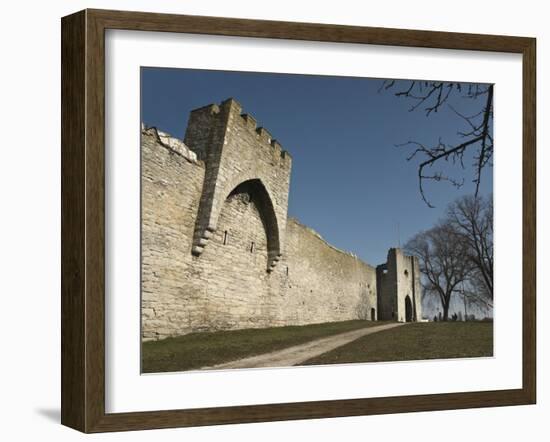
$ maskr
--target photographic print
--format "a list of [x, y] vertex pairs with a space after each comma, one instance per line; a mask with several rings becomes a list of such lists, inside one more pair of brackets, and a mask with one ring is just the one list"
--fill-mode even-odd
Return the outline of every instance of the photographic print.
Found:
[[141, 73], [141, 373], [298, 366], [485, 357], [493, 356], [493, 85], [429, 79], [391, 79], [143, 67]]
[[[86, 433], [351, 416], [532, 404], [536, 399], [536, 39], [525, 37], [260, 20], [88, 9], [63, 17], [61, 24], [61, 145], [61, 258], [61, 423]], [[497, 249], [493, 249], [493, 212], [497, 223]], [[502, 151], [494, 163], [494, 137]], [[500, 297], [494, 302], [493, 282]]]

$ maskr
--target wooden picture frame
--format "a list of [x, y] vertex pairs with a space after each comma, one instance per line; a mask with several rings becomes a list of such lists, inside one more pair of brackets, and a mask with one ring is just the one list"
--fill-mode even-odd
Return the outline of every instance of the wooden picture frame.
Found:
[[[99, 10], [84, 10], [62, 19], [62, 338], [62, 424], [86, 432], [97, 432], [317, 418], [528, 404], [535, 404], [536, 396], [536, 131], [535, 123], [536, 107], [536, 42], [533, 38], [301, 23]], [[519, 389], [305, 402], [109, 414], [105, 412], [105, 104], [105, 29], [115, 29], [315, 41], [500, 52], [521, 54], [523, 66], [523, 302], [523, 383]]]

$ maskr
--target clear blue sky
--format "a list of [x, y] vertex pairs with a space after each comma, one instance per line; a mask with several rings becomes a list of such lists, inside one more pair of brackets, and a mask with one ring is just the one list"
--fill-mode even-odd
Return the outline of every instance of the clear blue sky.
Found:
[[[432, 145], [441, 136], [445, 143], [458, 142], [457, 130], [467, 130], [463, 122], [448, 108], [427, 117], [420, 109], [409, 113], [411, 102], [394, 96], [392, 90], [378, 92], [383, 80], [377, 79], [176, 69], [142, 68], [142, 121], [149, 126], [154, 126], [179, 138], [183, 138], [189, 113], [192, 109], [233, 97], [242, 105], [244, 112], [252, 114], [292, 155], [293, 161], [288, 214], [314, 229], [336, 247], [353, 252], [372, 266], [385, 262], [388, 248], [397, 246], [399, 226], [401, 246], [416, 233], [432, 226], [442, 215], [447, 204], [460, 195], [474, 192], [471, 173], [465, 173], [466, 184], [459, 190], [443, 182], [426, 185], [427, 194], [436, 208], [429, 208], [421, 199], [418, 188], [417, 163], [405, 160], [411, 150], [394, 146], [410, 139]], [[452, 103], [457, 109], [466, 114], [478, 112], [483, 103], [457, 97]], [[492, 168], [487, 168], [482, 177], [481, 194], [492, 192]], [[467, 168], [471, 163], [471, 157], [466, 160]]]

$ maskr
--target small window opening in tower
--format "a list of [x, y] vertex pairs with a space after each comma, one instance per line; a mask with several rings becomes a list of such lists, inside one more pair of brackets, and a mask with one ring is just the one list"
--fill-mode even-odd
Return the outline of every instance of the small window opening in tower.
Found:
[[409, 274], [408, 270], [404, 270], [404, 274], [407, 278]]
[[228, 231], [226, 231], [228, 230], [224, 231], [223, 238], [223, 245], [226, 245], [228, 240]]
[[289, 276], [289, 268], [290, 267], [286, 266], [286, 276]]
[[250, 251], [252, 254], [255, 250], [255, 243], [253, 242], [252, 241], [250, 247]]

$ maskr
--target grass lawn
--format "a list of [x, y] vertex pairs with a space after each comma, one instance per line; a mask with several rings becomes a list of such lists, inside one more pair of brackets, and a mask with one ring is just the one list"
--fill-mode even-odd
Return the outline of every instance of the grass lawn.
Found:
[[409, 324], [363, 337], [343, 346], [307, 361], [302, 365], [312, 365], [344, 363], [392, 361], [476, 357], [485, 357], [493, 355], [493, 322], [431, 322]]
[[338, 322], [300, 326], [293, 326], [258, 329], [248, 329], [229, 331], [207, 332], [194, 333], [178, 337], [170, 338], [158, 341], [150, 341], [142, 343], [142, 373], [180, 371], [200, 368], [281, 349], [304, 343], [319, 338], [367, 327], [380, 325], [384, 323], [359, 320], [352, 321]]

